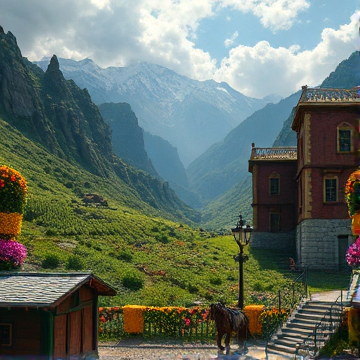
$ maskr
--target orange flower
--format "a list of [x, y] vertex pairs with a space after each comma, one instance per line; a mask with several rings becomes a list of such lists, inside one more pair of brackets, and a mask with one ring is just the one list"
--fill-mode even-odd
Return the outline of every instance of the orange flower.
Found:
[[0, 212], [0, 232], [1, 234], [12, 235], [19, 235], [21, 231], [23, 215], [22, 214], [14, 213], [8, 213]]

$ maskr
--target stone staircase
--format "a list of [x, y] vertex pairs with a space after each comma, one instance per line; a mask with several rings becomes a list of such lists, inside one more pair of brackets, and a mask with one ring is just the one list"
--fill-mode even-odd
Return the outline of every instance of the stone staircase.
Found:
[[[342, 308], [340, 304], [335, 304], [335, 298], [326, 299], [325, 295], [323, 299], [309, 300], [302, 304], [298, 309], [293, 312], [287, 321], [277, 333], [273, 335], [267, 346], [267, 354], [269, 360], [276, 359], [294, 359], [296, 351], [303, 353], [316, 352], [313, 335], [315, 326], [318, 326], [316, 333], [316, 344], [317, 348], [321, 348], [329, 338], [330, 334], [335, 331], [338, 323], [330, 321], [339, 318], [342, 312]], [[330, 320], [330, 309], [332, 309], [332, 317]], [[320, 322], [322, 326], [319, 327]]]

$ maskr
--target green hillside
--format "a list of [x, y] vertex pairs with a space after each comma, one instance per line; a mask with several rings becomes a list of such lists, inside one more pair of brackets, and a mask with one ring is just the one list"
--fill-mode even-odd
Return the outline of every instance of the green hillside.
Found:
[[[142, 201], [131, 187], [115, 176], [109, 179], [86, 172], [49, 153], [29, 140], [7, 123], [0, 119], [0, 132], [3, 136], [0, 145], [0, 163], [8, 164], [19, 171], [27, 179], [29, 192], [28, 202], [25, 211], [22, 233], [18, 239], [28, 248], [28, 256], [23, 266], [23, 271], [46, 271], [53, 272], [76, 271], [91, 271], [116, 288], [118, 295], [112, 298], [101, 298], [100, 305], [142, 304], [147, 305], [193, 305], [196, 300], [206, 304], [221, 300], [231, 304], [236, 303], [238, 292], [238, 264], [232, 259], [239, 249], [231, 236], [222, 236], [189, 226], [182, 222], [168, 219], [170, 214], [155, 209]], [[245, 303], [253, 303], [258, 298], [273, 297], [289, 283], [285, 276], [292, 276], [285, 266], [289, 255], [277, 252], [250, 250], [250, 258], [244, 269], [245, 285]], [[333, 274], [327, 274], [332, 278], [330, 288], [346, 287], [348, 281], [347, 276], [339, 276], [335, 282]], [[98, 194], [97, 202], [87, 203], [91, 197], [85, 194]], [[329, 280], [320, 286], [329, 288]], [[236, 220], [229, 211], [229, 221]], [[239, 200], [235, 195], [232, 201], [236, 204]], [[314, 279], [314, 285], [320, 287]]]
[[[119, 293], [115, 298], [101, 298], [101, 305], [141, 304], [156, 305], [190, 305], [197, 301], [207, 303], [220, 300], [235, 304], [238, 291], [237, 284], [238, 268], [233, 259], [238, 250], [235, 242], [228, 236], [219, 237], [215, 234], [195, 229], [178, 221], [165, 220], [167, 213], [159, 211], [141, 201], [134, 190], [115, 176], [109, 179], [88, 173], [49, 153], [29, 140], [7, 123], [0, 119], [0, 132], [4, 135], [0, 147], [0, 163], [8, 164], [19, 171], [27, 179], [29, 192], [22, 233], [18, 240], [25, 244], [28, 250], [28, 256], [22, 269], [26, 271], [49, 271], [54, 272], [90, 270], [114, 286]], [[248, 279], [245, 298], [249, 301], [253, 283], [258, 282], [262, 262], [253, 255], [244, 272]], [[276, 259], [272, 264], [273, 269], [261, 275], [262, 281], [272, 282], [274, 290], [286, 282], [281, 272], [276, 271]], [[97, 202], [89, 203], [90, 194], [98, 195]]]

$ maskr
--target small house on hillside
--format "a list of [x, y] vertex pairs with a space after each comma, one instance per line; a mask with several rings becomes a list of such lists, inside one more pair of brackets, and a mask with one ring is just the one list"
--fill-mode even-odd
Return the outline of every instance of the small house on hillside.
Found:
[[112, 296], [116, 294], [115, 290], [91, 273], [38, 273], [0, 272], [0, 359], [12, 359], [16, 358], [27, 359], [75, 359], [87, 356], [97, 356], [98, 330], [98, 295]]

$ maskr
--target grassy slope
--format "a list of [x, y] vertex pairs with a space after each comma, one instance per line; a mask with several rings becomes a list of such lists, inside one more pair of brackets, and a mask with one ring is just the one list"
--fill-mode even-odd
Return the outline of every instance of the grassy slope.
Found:
[[[115, 298], [101, 298], [101, 305], [143, 304], [154, 305], [190, 305], [197, 299], [208, 303], [220, 300], [230, 303], [236, 303], [238, 291], [238, 265], [232, 258], [239, 251], [231, 236], [216, 237], [210, 233], [194, 229], [184, 224], [165, 219], [164, 215], [139, 200], [133, 190], [116, 178], [106, 180], [81, 170], [48, 153], [28, 140], [0, 119], [0, 132], [3, 136], [0, 146], [0, 163], [8, 164], [21, 172], [28, 179], [29, 196], [22, 233], [18, 240], [26, 245], [29, 253], [23, 269], [30, 271], [67, 271], [68, 260], [74, 256], [82, 265], [81, 270], [90, 270], [114, 286], [119, 293]], [[285, 285], [284, 270], [277, 265], [286, 262], [287, 254], [275, 253], [271, 256], [251, 249], [250, 259], [245, 266], [245, 302], [251, 302], [250, 294], [256, 289], [257, 293], [275, 292]], [[80, 196], [80, 192], [97, 193], [110, 203], [108, 207], [85, 206]], [[43, 268], [43, 261], [54, 254], [60, 262], [55, 269]], [[346, 288], [349, 279], [347, 274], [336, 285]], [[327, 288], [331, 280], [320, 285]]]

